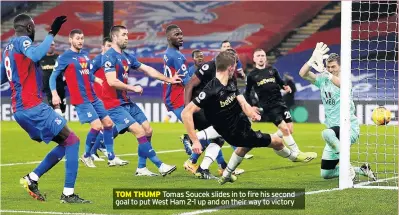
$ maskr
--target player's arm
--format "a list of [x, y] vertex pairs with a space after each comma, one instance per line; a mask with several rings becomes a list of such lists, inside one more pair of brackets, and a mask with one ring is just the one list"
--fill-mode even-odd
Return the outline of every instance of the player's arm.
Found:
[[115, 63], [116, 61], [112, 56], [108, 55], [104, 55], [102, 58], [102, 65], [104, 69], [105, 74], [108, 85], [118, 90], [122, 90], [136, 92], [141, 94], [143, 90], [144, 89], [140, 86], [131, 86], [124, 83], [117, 78], [117, 75], [115, 67]]
[[182, 76], [176, 73], [172, 78], [168, 77], [164, 76], [164, 75], [152, 67], [146, 65], [142, 63], [141, 64], [138, 68], [139, 71], [143, 72], [149, 76], [155, 79], [156, 79], [169, 83], [173, 84], [177, 84], [182, 82], [182, 79], [179, 77]]
[[316, 79], [316, 74], [312, 72], [311, 71], [311, 66], [307, 63], [305, 63], [302, 67], [299, 72], [299, 74], [303, 79], [308, 81], [313, 84], [315, 83]]
[[200, 154], [202, 150], [201, 148], [202, 148], [198, 138], [197, 137], [195, 130], [195, 128], [193, 118], [193, 114], [201, 110], [201, 108], [197, 106], [194, 102], [191, 102], [183, 109], [182, 114], [182, 118], [185, 128], [187, 131], [188, 135], [193, 143], [193, 148], [194, 153]]
[[252, 107], [246, 100], [243, 95], [238, 95], [237, 97], [237, 101], [238, 101], [243, 111], [251, 120], [255, 121], [259, 121], [261, 117], [259, 111], [259, 109], [255, 107]]
[[49, 86], [51, 91], [52, 97], [52, 101], [53, 105], [57, 105], [61, 103], [61, 100], [58, 94], [57, 89], [57, 78], [67, 67], [67, 65], [61, 57], [62, 56], [58, 57], [55, 64], [54, 69], [50, 76], [49, 81]]
[[340, 78], [336, 76], [335, 76], [327, 71], [326, 70], [322, 73], [321, 74], [321, 75], [326, 76], [333, 84], [339, 88], [340, 88]]
[[193, 89], [201, 83], [201, 81], [197, 75], [196, 72], [191, 78], [189, 82], [185, 85], [184, 96], [185, 106], [187, 106], [190, 102], [192, 98]]
[[282, 79], [280, 76], [278, 71], [276, 70], [278, 69], [273, 68], [274, 72], [274, 76], [277, 84], [279, 85], [281, 89], [284, 89], [285, 93], [291, 93], [292, 91], [290, 87], [291, 86], [286, 85], [286, 84]]
[[246, 84], [245, 94], [244, 92], [244, 97], [245, 97], [247, 102], [251, 105], [254, 105], [252, 104], [251, 103], [251, 91], [253, 86], [253, 82], [250, 74], [249, 76], [248, 74]]

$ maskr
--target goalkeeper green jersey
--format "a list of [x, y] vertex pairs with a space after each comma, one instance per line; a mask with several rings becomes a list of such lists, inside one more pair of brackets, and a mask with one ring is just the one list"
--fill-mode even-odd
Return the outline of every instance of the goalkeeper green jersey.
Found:
[[[320, 89], [321, 97], [324, 108], [325, 114], [325, 120], [324, 124], [329, 128], [336, 126], [340, 126], [340, 88], [334, 85], [328, 78], [321, 75], [317, 75], [314, 85]], [[350, 117], [351, 125], [352, 129], [359, 130], [359, 124], [357, 119], [355, 115], [355, 108], [354, 103], [351, 96], [350, 102]]]

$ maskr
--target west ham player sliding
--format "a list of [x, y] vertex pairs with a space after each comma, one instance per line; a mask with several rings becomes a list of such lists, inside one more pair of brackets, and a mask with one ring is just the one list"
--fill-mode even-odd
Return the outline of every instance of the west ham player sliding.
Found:
[[130, 69], [136, 69], [139, 71], [144, 72], [149, 76], [159, 80], [173, 84], [177, 84], [181, 82], [180, 76], [176, 75], [172, 77], [166, 77], [153, 68], [146, 65], [138, 61], [135, 56], [124, 51], [127, 47], [128, 41], [128, 32], [125, 26], [112, 26], [110, 34], [112, 41], [112, 47], [102, 56], [102, 62], [103, 72], [105, 73], [102, 93], [100, 97], [104, 102], [105, 107], [116, 126], [117, 133], [123, 133], [127, 131], [131, 132], [138, 139], [138, 167], [136, 171], [136, 176], [156, 176], [157, 174], [153, 173], [146, 168], [146, 160], [149, 159], [157, 166], [160, 174], [164, 176], [173, 172], [176, 168], [176, 166], [167, 165], [160, 160], [151, 145], [152, 129], [146, 117], [139, 107], [134, 103], [127, 96], [128, 91], [139, 93], [141, 94], [143, 90], [141, 86], [134, 86], [128, 85], [128, 73]]
[[51, 30], [42, 43], [37, 46], [31, 46], [35, 36], [35, 25], [31, 17], [25, 14], [20, 14], [14, 18], [14, 25], [15, 35], [6, 46], [2, 54], [1, 71], [1, 85], [9, 80], [12, 92], [11, 98], [14, 117], [16, 121], [29, 135], [32, 140], [48, 143], [52, 141], [56, 142], [58, 145], [48, 153], [41, 163], [30, 173], [20, 179], [20, 183], [33, 198], [45, 202], [45, 198], [38, 189], [38, 182], [39, 178], [53, 167], [65, 156], [65, 178], [64, 189], [61, 196], [61, 203], [90, 203], [90, 201], [82, 199], [74, 193], [74, 189], [78, 168], [79, 139], [72, 130], [70, 130], [66, 124], [66, 120], [58, 114], [49, 106], [42, 102], [41, 93], [41, 80], [42, 76], [41, 72], [37, 69], [36, 64], [47, 52], [54, 38], [66, 20], [66, 16], [57, 17], [53, 22], [50, 28]]
[[102, 80], [94, 76], [90, 71], [90, 61], [86, 53], [81, 51], [84, 43], [84, 35], [82, 31], [78, 29], [73, 29], [69, 35], [69, 41], [71, 45], [70, 49], [63, 53], [57, 60], [55, 68], [50, 78], [50, 87], [53, 97], [53, 104], [56, 105], [61, 102], [56, 89], [56, 80], [57, 76], [63, 73], [66, 80], [71, 99], [71, 104], [75, 105], [79, 119], [82, 124], [89, 123], [91, 128], [87, 135], [85, 152], [80, 159], [86, 166], [91, 168], [96, 167], [94, 164], [90, 153], [91, 147], [95, 141], [97, 136], [102, 128], [104, 131], [104, 142], [108, 155], [108, 166], [122, 166], [128, 164], [128, 162], [122, 160], [115, 156], [113, 149], [113, 123], [104, 107], [103, 102], [99, 99], [97, 97], [93, 90], [92, 85], [93, 81], [102, 84]]
[[[327, 128], [322, 131], [322, 136], [326, 144], [322, 154], [321, 167], [321, 178], [328, 179], [339, 177], [339, 151], [340, 111], [340, 58], [338, 54], [333, 53], [328, 56], [327, 53], [330, 49], [323, 42], [317, 44], [315, 49], [309, 61], [303, 65], [299, 73], [302, 78], [313, 84], [320, 89], [320, 93], [325, 111], [325, 124]], [[350, 113], [351, 133], [350, 138], [351, 144], [356, 143], [359, 137], [360, 128], [355, 112], [355, 106], [351, 97], [350, 104]], [[372, 180], [376, 181], [376, 178], [368, 163], [364, 163], [361, 167], [354, 167], [350, 166], [350, 171], [352, 180], [356, 178], [356, 173], [359, 175], [367, 176]], [[309, 70], [313, 67], [319, 72], [317, 75]], [[327, 69], [324, 67], [323, 56], [328, 57], [326, 60]]]
[[216, 58], [216, 68], [217, 70], [216, 77], [210, 81], [200, 94], [184, 109], [182, 114], [185, 127], [193, 143], [193, 151], [197, 153], [201, 153], [202, 147], [195, 133], [193, 119], [193, 114], [203, 109], [206, 117], [210, 122], [218, 133], [230, 144], [238, 147], [233, 153], [231, 158], [218, 183], [233, 182], [238, 178], [231, 174], [241, 162], [248, 151], [255, 147], [272, 147], [279, 156], [293, 160], [306, 162], [304, 156], [290, 150], [282, 143], [282, 139], [275, 135], [271, 135], [258, 131], [256, 132], [251, 129], [251, 124], [248, 117], [254, 120], [260, 120], [260, 116], [257, 109], [250, 106], [242, 95], [240, 95], [237, 87], [232, 79], [236, 65], [236, 54], [226, 51], [218, 54]]
[[[275, 68], [268, 65], [265, 51], [261, 49], [256, 49], [253, 55], [253, 59], [255, 63], [255, 69], [248, 74], [247, 78], [247, 82], [245, 94], [247, 101], [250, 101], [250, 92], [253, 87], [259, 98], [259, 103], [263, 112], [262, 117], [267, 118], [271, 121], [278, 127], [278, 131], [275, 133], [280, 137], [282, 137], [287, 146], [293, 151], [299, 153], [300, 151], [295, 141], [292, 136], [293, 130], [293, 125], [290, 113], [283, 100], [280, 89], [284, 89], [288, 93], [292, 92], [289, 86], [284, 84], [283, 80], [280, 77], [278, 72]], [[317, 157], [316, 152], [304, 153], [309, 161]]]

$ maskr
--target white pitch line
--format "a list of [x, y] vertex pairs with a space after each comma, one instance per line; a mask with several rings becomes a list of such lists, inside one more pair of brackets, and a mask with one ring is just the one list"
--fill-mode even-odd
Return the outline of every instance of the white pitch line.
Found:
[[27, 214], [43, 214], [60, 215], [113, 215], [111, 214], [106, 214], [88, 213], [76, 213], [62, 212], [40, 211], [32, 211], [14, 210], [0, 210], [1, 213], [10, 213]]
[[[212, 213], [221, 210], [221, 208], [214, 208], [216, 209], [211, 209], [199, 210], [190, 212], [186, 212], [178, 214], [179, 215], [194, 215], [206, 213]], [[344, 190], [343, 189], [337, 188], [331, 188], [333, 189], [328, 189], [320, 190], [305, 192], [305, 195], [311, 195], [320, 193], [329, 192], [340, 190]], [[363, 185], [359, 188], [363, 188], [367, 186], [366, 185], [378, 182], [382, 182], [394, 179], [399, 177], [392, 177], [390, 178], [382, 179], [375, 181], [371, 181], [359, 183], [359, 184]], [[229, 205], [227, 206], [223, 206], [222, 210], [223, 209], [227, 209], [241, 206], [243, 205]], [[358, 188], [359, 187], [357, 185], [353, 186], [356, 188]], [[376, 187], [374, 186], [373, 186], [374, 188]], [[376, 188], [379, 189], [381, 188]]]

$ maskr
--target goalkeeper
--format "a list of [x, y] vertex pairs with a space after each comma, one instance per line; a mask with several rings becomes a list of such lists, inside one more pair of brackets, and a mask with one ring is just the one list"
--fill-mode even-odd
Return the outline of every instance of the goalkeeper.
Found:
[[[321, 167], [321, 176], [325, 179], [335, 178], [339, 176], [339, 154], [340, 110], [340, 58], [338, 54], [333, 53], [329, 55], [327, 54], [329, 50], [326, 44], [321, 42], [317, 44], [311, 57], [308, 62], [304, 64], [300, 70], [299, 74], [303, 79], [307, 80], [319, 88], [320, 90], [322, 101], [325, 111], [325, 125], [328, 127], [322, 131], [322, 137], [326, 143], [322, 156]], [[360, 128], [355, 113], [354, 103], [351, 97], [350, 102], [350, 111], [351, 133], [350, 138], [351, 144], [356, 143], [359, 137]], [[367, 176], [372, 180], [377, 180], [371, 169], [369, 164], [365, 163], [360, 167], [355, 167], [350, 166], [350, 176], [352, 180], [355, 180], [356, 174]], [[317, 75], [310, 71], [312, 66], [318, 73]], [[323, 59], [326, 59], [326, 64], [327, 68], [324, 67]]]

